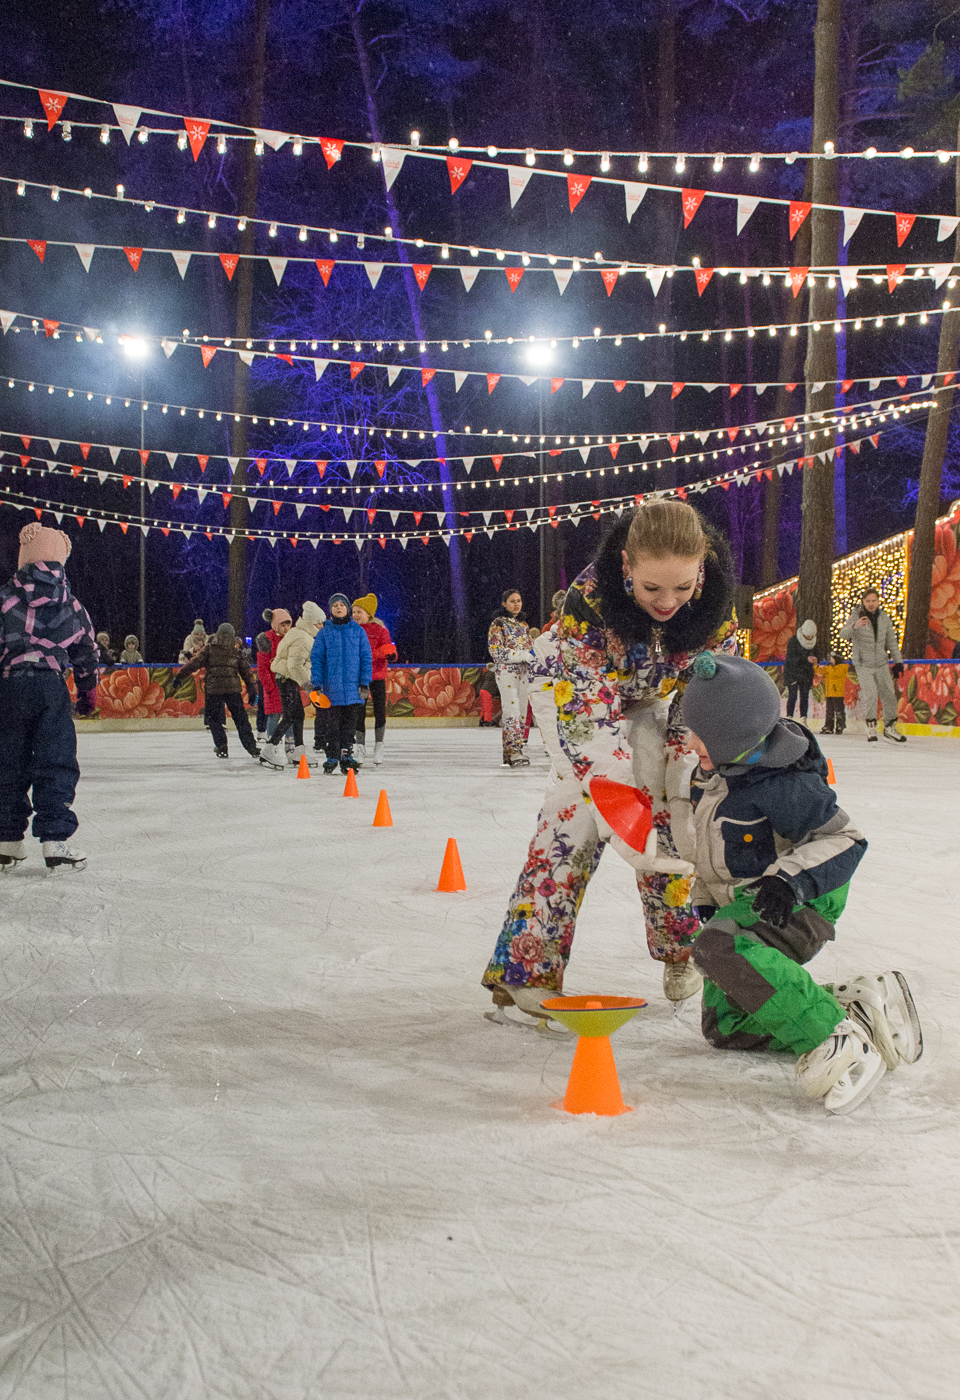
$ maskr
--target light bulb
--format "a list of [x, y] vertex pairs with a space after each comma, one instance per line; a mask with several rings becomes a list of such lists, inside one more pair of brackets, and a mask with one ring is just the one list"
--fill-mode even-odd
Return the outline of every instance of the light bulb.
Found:
[[494, 145], [488, 145], [487, 150], [487, 155], [491, 158], [495, 158], [498, 154], [498, 148]]
[[644, 153], [639, 156], [638, 163], [638, 169], [639, 173], [646, 173], [648, 169], [648, 156]]
[[246, 216], [242, 216], [238, 221], [237, 225], [238, 231], [242, 232], [246, 230], [247, 226], [247, 220]]
[[449, 246], [445, 243], [441, 245], [441, 256], [444, 260], [449, 258]]
[[108, 126], [102, 125], [100, 132], [100, 141], [105, 146], [110, 144], [110, 130]]
[[600, 166], [601, 171], [605, 173], [609, 171], [611, 166], [610, 156], [608, 152], [601, 153]]
[[907, 146], [900, 152], [902, 158], [909, 159], [913, 157], [914, 153], [914, 148]]
[[534, 166], [536, 158], [533, 148], [527, 148], [525, 155], [525, 162], [527, 166]]
[[63, 142], [68, 142], [72, 140], [72, 127], [70, 122], [64, 122], [61, 126], [61, 134]]
[[459, 149], [459, 142], [457, 138], [451, 137], [448, 142], [448, 147], [452, 153], [456, 153]]
[[32, 139], [34, 132], [33, 122], [32, 119], [25, 119], [23, 126], [23, 133], [26, 138]]
[[180, 151], [185, 151], [187, 147], [187, 136], [185, 131], [179, 134], [177, 142], [177, 146]]
[[581, 264], [579, 258], [573, 258], [571, 263], [572, 271], [577, 272], [581, 271]]
[[213, 213], [208, 214], [207, 227], [212, 229], [216, 228], [216, 215]]
[[877, 155], [877, 151], [875, 147], [872, 146], [867, 148], [864, 152], [864, 158], [869, 159], [873, 159]]
[[303, 142], [302, 137], [298, 136], [293, 141], [292, 152], [294, 156], [302, 156], [303, 150]]
[[218, 154], [225, 154], [227, 148], [225, 135], [218, 135], [217, 144], [217, 150]]
[[278, 227], [276, 223], [272, 222], [269, 226], [268, 232], [270, 237], [277, 237]]
[[299, 241], [303, 242], [307, 242], [307, 230], [305, 226], [301, 226], [299, 230], [298, 237]]
[[262, 157], [264, 153], [264, 143], [260, 140], [256, 140], [254, 147], [255, 156]]
[[17, 195], [22, 197], [25, 196], [25, 189], [26, 191], [25, 181], [21, 179], [17, 184], [16, 191]]
[[714, 172], [718, 172], [722, 171], [724, 164], [724, 157], [722, 153], [717, 153], [714, 157], [712, 168]]
[[563, 153], [563, 164], [566, 166], [572, 166], [574, 159], [573, 152], [569, 149], [565, 149]]
[[409, 142], [412, 149], [419, 149], [421, 137], [419, 131], [413, 130], [410, 134], [410, 138]]
[[756, 153], [751, 156], [748, 167], [751, 172], [757, 172], [760, 167], [760, 161], [761, 159], [759, 154]]
[[185, 223], [186, 216], [186, 212], [184, 208], [179, 208], [177, 215], [177, 223], [181, 224]]
[[143, 127], [139, 127], [137, 134], [137, 139], [140, 144], [147, 144], [149, 136], [148, 130]]
[[675, 163], [675, 169], [676, 173], [683, 173], [686, 168], [685, 156], [681, 154], [677, 156]]
[[50, 192], [50, 197], [53, 202], [59, 202], [60, 194], [59, 187], [53, 186]]
[[945, 164], [949, 162], [950, 158], [950, 154], [947, 152], [942, 150], [937, 152], [937, 160], [941, 163]]

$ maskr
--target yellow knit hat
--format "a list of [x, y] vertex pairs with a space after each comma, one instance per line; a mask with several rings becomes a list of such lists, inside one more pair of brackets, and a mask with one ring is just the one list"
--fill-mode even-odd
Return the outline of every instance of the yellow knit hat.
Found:
[[371, 618], [375, 618], [377, 607], [377, 598], [375, 594], [370, 593], [354, 600], [353, 606], [362, 608]]

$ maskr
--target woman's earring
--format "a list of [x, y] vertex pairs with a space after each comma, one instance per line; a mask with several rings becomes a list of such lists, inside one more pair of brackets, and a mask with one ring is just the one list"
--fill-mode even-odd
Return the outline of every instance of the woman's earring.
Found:
[[634, 586], [632, 576], [626, 574], [623, 579], [624, 591], [627, 595], [632, 597], [634, 593]]
[[693, 599], [698, 601], [701, 596], [705, 580], [705, 566], [702, 561], [699, 570], [695, 589]]

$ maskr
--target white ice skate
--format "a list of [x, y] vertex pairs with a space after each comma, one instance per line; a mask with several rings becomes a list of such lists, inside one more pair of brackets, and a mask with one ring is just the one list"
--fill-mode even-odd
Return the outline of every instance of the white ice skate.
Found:
[[366, 760], [366, 748], [365, 743], [355, 743], [353, 751], [353, 756], [356, 761], [358, 766], [363, 766]]
[[12, 842], [0, 842], [0, 874], [9, 874], [21, 863], [27, 859], [27, 850], [24, 840]]
[[270, 742], [262, 748], [259, 758], [259, 762], [276, 770], [283, 770], [287, 764], [283, 751], [279, 745]]
[[[492, 990], [495, 1007], [494, 1011], [483, 1013], [486, 1019], [495, 1024], [521, 1030], [535, 1030], [552, 1036], [563, 1037], [572, 1033], [551, 1019], [540, 1003], [545, 1000], [561, 996], [556, 990], [527, 987], [508, 987], [501, 984]], [[506, 1009], [512, 1005], [525, 1014], [519, 1018], [508, 1015]]]
[[827, 1111], [838, 1114], [851, 1113], [872, 1091], [887, 1070], [884, 1060], [867, 1033], [855, 1020], [845, 1018], [820, 1045], [799, 1057], [796, 1067], [797, 1078], [805, 1093], [812, 1098], [821, 1098]]
[[313, 753], [308, 753], [302, 745], [293, 749], [293, 761], [298, 767], [300, 762], [301, 758], [305, 757], [309, 767], [317, 766], [317, 760]]
[[867, 742], [873, 743], [878, 741], [878, 737], [876, 723], [867, 721]]
[[374, 765], [380, 765], [383, 761], [383, 750], [384, 746], [383, 741], [375, 741], [373, 760]]
[[852, 1018], [864, 1027], [883, 1058], [888, 1069], [895, 1069], [901, 1061], [911, 1064], [920, 1058], [923, 1050], [922, 1033], [914, 1000], [905, 978], [898, 971], [887, 971], [877, 974], [863, 975], [833, 986], [833, 994]]
[[901, 744], [906, 742], [906, 736], [899, 731], [895, 722], [893, 723], [884, 725], [882, 736], [884, 740], [892, 743]]
[[681, 962], [665, 962], [663, 972], [663, 987], [665, 997], [672, 1002], [679, 1003], [695, 995], [701, 990], [704, 978], [691, 959]]
[[42, 850], [46, 865], [51, 872], [55, 872], [66, 869], [81, 871], [86, 867], [86, 854], [70, 848], [66, 842], [52, 841], [43, 842]]

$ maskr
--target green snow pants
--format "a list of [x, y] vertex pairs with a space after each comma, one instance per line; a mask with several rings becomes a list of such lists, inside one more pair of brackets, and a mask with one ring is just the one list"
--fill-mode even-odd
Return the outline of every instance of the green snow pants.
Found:
[[801, 964], [811, 959], [834, 934], [833, 924], [808, 905], [796, 907], [784, 929], [775, 929], [753, 914], [749, 900], [743, 897], [718, 911], [703, 928], [691, 947], [691, 956], [704, 975], [701, 1031], [716, 1048], [793, 1050], [798, 1056], [821, 1044], [847, 1013], [837, 1000], [816, 983]]

